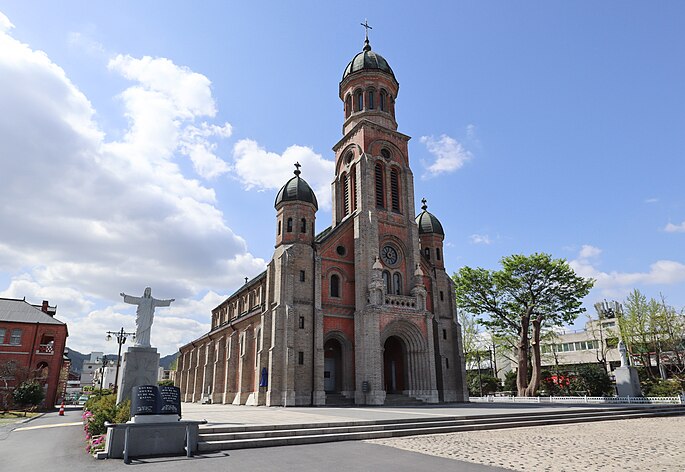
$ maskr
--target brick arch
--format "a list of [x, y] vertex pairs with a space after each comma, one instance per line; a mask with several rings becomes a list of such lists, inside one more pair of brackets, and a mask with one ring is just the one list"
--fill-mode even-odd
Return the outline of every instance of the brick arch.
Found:
[[397, 320], [386, 325], [381, 334], [380, 339], [381, 350], [389, 337], [394, 336], [403, 341], [408, 352], [424, 352], [427, 348], [426, 340], [419, 327], [409, 321], [401, 320]]
[[354, 384], [354, 346], [352, 342], [343, 331], [335, 329], [324, 334], [323, 345], [332, 340], [336, 341], [340, 344], [342, 352], [341, 365], [341, 381], [340, 390], [342, 394], [348, 396], [352, 395], [355, 389]]

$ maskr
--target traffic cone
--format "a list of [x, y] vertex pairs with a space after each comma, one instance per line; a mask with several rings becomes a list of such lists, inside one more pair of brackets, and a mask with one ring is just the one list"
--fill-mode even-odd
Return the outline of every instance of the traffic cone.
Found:
[[64, 416], [65, 414], [65, 403], [66, 402], [62, 401], [59, 412], [59, 416]]

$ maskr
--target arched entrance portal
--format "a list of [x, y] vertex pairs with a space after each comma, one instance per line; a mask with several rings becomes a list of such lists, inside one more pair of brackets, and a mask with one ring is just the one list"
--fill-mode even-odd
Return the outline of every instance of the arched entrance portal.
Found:
[[387, 393], [400, 393], [405, 390], [405, 349], [404, 344], [397, 336], [391, 336], [384, 342], [384, 377], [385, 389]]
[[324, 390], [328, 393], [339, 393], [342, 389], [342, 347], [339, 341], [335, 339], [328, 339], [324, 345]]

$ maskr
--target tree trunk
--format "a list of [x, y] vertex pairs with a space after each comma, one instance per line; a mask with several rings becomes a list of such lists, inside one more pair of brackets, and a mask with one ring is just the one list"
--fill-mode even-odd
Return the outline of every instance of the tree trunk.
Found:
[[532, 373], [531, 380], [526, 390], [526, 396], [534, 396], [540, 384], [541, 368], [541, 357], [540, 340], [541, 320], [536, 318], [533, 322], [533, 331], [532, 354]]
[[518, 396], [526, 396], [526, 390], [528, 383], [528, 358], [529, 336], [528, 338], [529, 330], [529, 316], [523, 316], [521, 320], [521, 328], [519, 334], [519, 342], [517, 347], [518, 351], [517, 389]]

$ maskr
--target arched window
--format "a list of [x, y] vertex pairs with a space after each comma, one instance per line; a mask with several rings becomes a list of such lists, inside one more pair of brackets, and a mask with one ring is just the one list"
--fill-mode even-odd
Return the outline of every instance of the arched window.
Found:
[[398, 271], [393, 274], [393, 285], [394, 293], [399, 296], [402, 292], [402, 284], [401, 275]]
[[302, 218], [301, 221], [300, 231], [301, 233], [305, 233], [307, 232], [307, 228], [306, 219], [304, 218]]
[[383, 167], [379, 162], [375, 167], [375, 181], [376, 203], [377, 207], [384, 208], [384, 193], [383, 174], [384, 172]]
[[441, 260], [441, 253], [440, 248], [436, 248], [436, 258], [437, 260]]
[[288, 218], [287, 220], [286, 231], [288, 232], [292, 232], [293, 230], [293, 222], [292, 218]]
[[379, 106], [381, 111], [385, 111], [386, 109], [386, 92], [383, 90], [382, 89], [380, 93], [380, 97]]
[[278, 224], [278, 233], [276, 234], [281, 235], [281, 222], [279, 219]]
[[330, 296], [332, 297], [339, 298], [340, 296], [340, 278], [337, 274], [333, 274], [330, 278]]
[[363, 109], [363, 94], [361, 90], [357, 90], [355, 93], [355, 111], [362, 111]]
[[426, 258], [430, 260], [430, 248], [426, 247], [425, 249], [424, 247], [424, 254]]
[[391, 196], [392, 210], [398, 212], [400, 211], [399, 184], [399, 179], [398, 172], [395, 168], [391, 172]]
[[375, 105], [374, 100], [374, 91], [372, 90], [371, 89], [368, 93], [368, 109], [374, 109]]
[[255, 293], [253, 292], [252, 291], [249, 295], [249, 304], [248, 311], [255, 306]]
[[345, 101], [345, 117], [347, 118], [351, 115], [352, 111], [352, 95], [348, 94]]
[[390, 274], [388, 271], [383, 271], [382, 275], [383, 279], [384, 286], [387, 294], [391, 294], [392, 290]]

